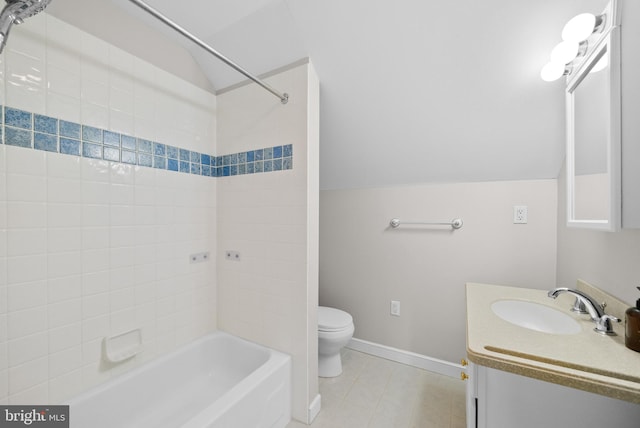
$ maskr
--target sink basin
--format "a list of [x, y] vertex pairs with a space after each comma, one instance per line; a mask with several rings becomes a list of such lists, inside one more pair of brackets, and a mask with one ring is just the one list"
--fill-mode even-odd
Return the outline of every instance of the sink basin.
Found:
[[580, 324], [574, 319], [567, 314], [554, 309], [548, 306], [528, 301], [514, 300], [501, 300], [493, 303], [491, 306], [492, 311], [498, 316], [504, 320], [518, 326], [541, 332], [556, 334], [577, 334], [582, 330]]

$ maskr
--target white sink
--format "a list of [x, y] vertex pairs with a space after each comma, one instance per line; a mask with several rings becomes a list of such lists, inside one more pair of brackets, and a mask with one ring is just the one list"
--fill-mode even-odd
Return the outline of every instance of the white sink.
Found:
[[548, 306], [528, 301], [514, 300], [500, 300], [492, 303], [491, 308], [495, 314], [504, 320], [516, 325], [522, 327], [537, 331], [554, 334], [574, 334], [579, 333], [582, 329], [578, 322], [567, 314], [554, 309]]

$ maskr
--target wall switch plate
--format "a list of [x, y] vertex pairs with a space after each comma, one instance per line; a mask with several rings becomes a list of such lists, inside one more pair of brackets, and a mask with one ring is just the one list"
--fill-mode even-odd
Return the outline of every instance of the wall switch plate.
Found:
[[230, 250], [226, 250], [225, 253], [225, 258], [226, 260], [235, 261], [240, 261], [241, 259], [240, 253], [238, 251]]
[[392, 299], [390, 307], [390, 312], [392, 316], [400, 316], [400, 302], [398, 301], [393, 301]]
[[201, 263], [209, 260], [210, 258], [210, 253], [208, 252], [202, 252], [200, 253], [196, 253], [189, 255], [190, 263]]
[[513, 223], [516, 224], [526, 224], [528, 221], [528, 211], [527, 206], [521, 205], [517, 205], [519, 206], [513, 206]]

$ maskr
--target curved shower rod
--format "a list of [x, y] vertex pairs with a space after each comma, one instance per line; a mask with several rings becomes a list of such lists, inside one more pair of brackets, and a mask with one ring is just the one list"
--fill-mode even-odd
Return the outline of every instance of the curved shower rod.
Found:
[[145, 11], [158, 19], [170, 27], [195, 43], [237, 71], [253, 81], [280, 99], [282, 104], [286, 104], [290, 96], [286, 93], [281, 93], [277, 91], [257, 77], [251, 74], [217, 51], [189, 32], [179, 25], [168, 18], [158, 11], [142, 1], [138, 0], [129, 0], [133, 3]]

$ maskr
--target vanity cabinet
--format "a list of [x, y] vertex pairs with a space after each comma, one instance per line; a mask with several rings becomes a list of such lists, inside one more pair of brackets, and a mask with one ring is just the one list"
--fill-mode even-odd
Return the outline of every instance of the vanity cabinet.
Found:
[[517, 428], [564, 427], [597, 428], [604, 427], [627, 428], [638, 428], [640, 424], [640, 405], [523, 376], [471, 363], [468, 368], [469, 379], [467, 385], [467, 428]]

